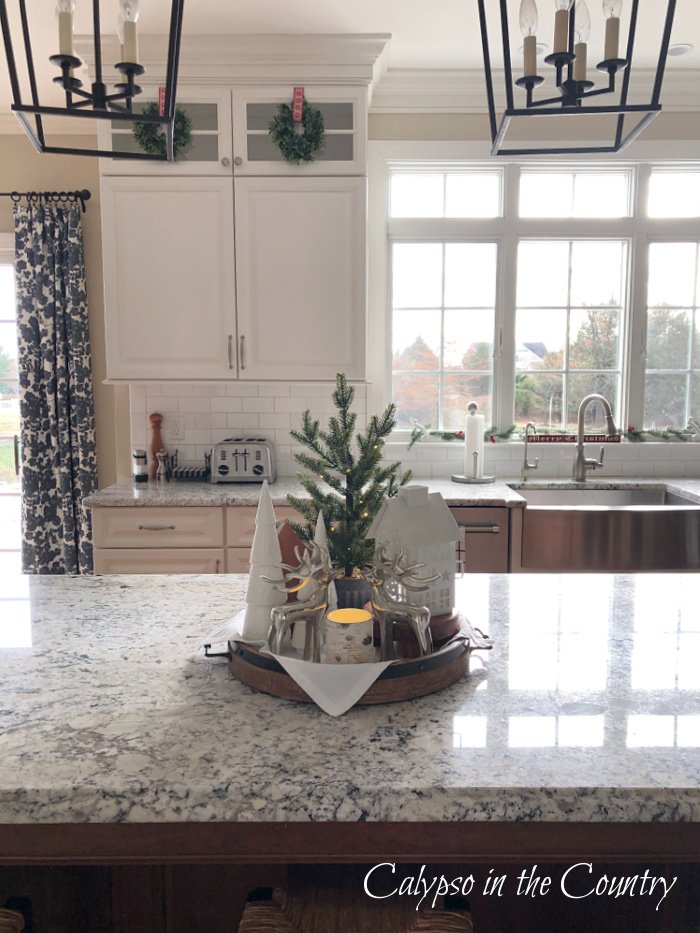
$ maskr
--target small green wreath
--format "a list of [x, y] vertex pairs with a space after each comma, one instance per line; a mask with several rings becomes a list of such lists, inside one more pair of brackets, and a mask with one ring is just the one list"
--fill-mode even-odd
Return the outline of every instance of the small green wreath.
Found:
[[[133, 128], [133, 135], [141, 149], [148, 153], [165, 157], [166, 153], [165, 136], [162, 132], [159, 124], [151, 123], [134, 123]], [[192, 122], [186, 111], [181, 108], [176, 108], [174, 126], [173, 146], [175, 160], [178, 155], [190, 146], [192, 138]], [[143, 113], [147, 115], [158, 115], [158, 105], [152, 101], [144, 107]]]
[[293, 119], [292, 109], [286, 104], [281, 104], [276, 115], [269, 125], [269, 135], [287, 161], [297, 164], [313, 161], [323, 147], [325, 140], [324, 123], [321, 111], [304, 100], [303, 104], [301, 125], [304, 133], [297, 132], [296, 125]]

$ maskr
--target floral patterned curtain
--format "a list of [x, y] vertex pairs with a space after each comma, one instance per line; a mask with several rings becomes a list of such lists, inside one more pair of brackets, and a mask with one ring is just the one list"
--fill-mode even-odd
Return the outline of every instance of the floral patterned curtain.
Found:
[[95, 431], [86, 293], [80, 210], [77, 206], [15, 205], [15, 267], [16, 273], [22, 461], [22, 560], [25, 573], [57, 574], [93, 572], [90, 515], [82, 500], [97, 487]]

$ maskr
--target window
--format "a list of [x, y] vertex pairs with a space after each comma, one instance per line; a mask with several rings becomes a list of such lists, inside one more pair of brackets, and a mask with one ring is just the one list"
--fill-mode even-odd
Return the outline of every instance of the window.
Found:
[[560, 240], [521, 241], [518, 248], [516, 327], [516, 364], [514, 423], [522, 427], [529, 421], [553, 429], [575, 428], [580, 399], [593, 392], [603, 394], [615, 410], [620, 393], [622, 305], [626, 280], [626, 243], [622, 241]]
[[393, 359], [392, 366], [394, 398], [398, 408], [397, 427], [408, 428], [416, 421], [422, 424], [440, 424], [451, 430], [461, 427], [468, 402], [474, 399], [489, 422], [491, 410], [497, 248], [495, 243], [394, 243], [393, 248]]
[[519, 216], [529, 218], [613, 218], [630, 216], [630, 171], [557, 171], [550, 168], [546, 172], [523, 170], [520, 176]]
[[692, 171], [682, 171], [654, 169], [651, 173], [649, 187], [648, 210], [648, 216], [654, 218], [675, 218], [700, 217], [700, 170]]
[[0, 579], [5, 580], [20, 573], [20, 494], [19, 479], [16, 469], [16, 439], [20, 429], [17, 354], [17, 342], [13, 255], [13, 250], [0, 248]]
[[[475, 399], [488, 424], [503, 430], [532, 421], [539, 427], [571, 432], [583, 397], [596, 392], [610, 400], [617, 425], [660, 429], [685, 427], [691, 417], [700, 422], [700, 245], [695, 218], [700, 216], [700, 165], [567, 164], [540, 166], [535, 163], [489, 165], [387, 159], [388, 200], [388, 288], [390, 317], [391, 397], [397, 406], [397, 429], [410, 430], [416, 423], [440, 430], [462, 429], [467, 403]], [[590, 407], [589, 429], [602, 427], [602, 408]]]
[[645, 421], [648, 426], [662, 428], [668, 425], [685, 426], [690, 418], [700, 414], [700, 270], [699, 254], [700, 242], [675, 242], [671, 243], [651, 243], [649, 247], [649, 263], [645, 383], [644, 392]]

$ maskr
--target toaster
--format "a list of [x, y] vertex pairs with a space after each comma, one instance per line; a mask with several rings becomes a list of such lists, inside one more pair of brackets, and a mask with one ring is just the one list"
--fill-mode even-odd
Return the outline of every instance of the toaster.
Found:
[[265, 438], [251, 437], [233, 437], [221, 441], [212, 447], [210, 483], [253, 482], [274, 481], [276, 474], [273, 448], [271, 442]]

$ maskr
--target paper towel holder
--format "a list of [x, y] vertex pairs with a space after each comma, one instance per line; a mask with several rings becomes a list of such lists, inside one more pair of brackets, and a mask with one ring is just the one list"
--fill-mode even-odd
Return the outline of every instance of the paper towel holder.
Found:
[[[453, 482], [472, 484], [486, 484], [495, 482], [495, 476], [480, 475], [479, 452], [477, 449], [472, 452], [473, 464], [471, 475], [467, 475], [466, 462], [465, 465], [465, 474], [458, 474], [450, 476]], [[469, 415], [475, 415], [478, 407], [476, 402], [471, 401], [467, 407]], [[467, 435], [469, 431], [465, 430], [465, 445], [468, 445]]]

